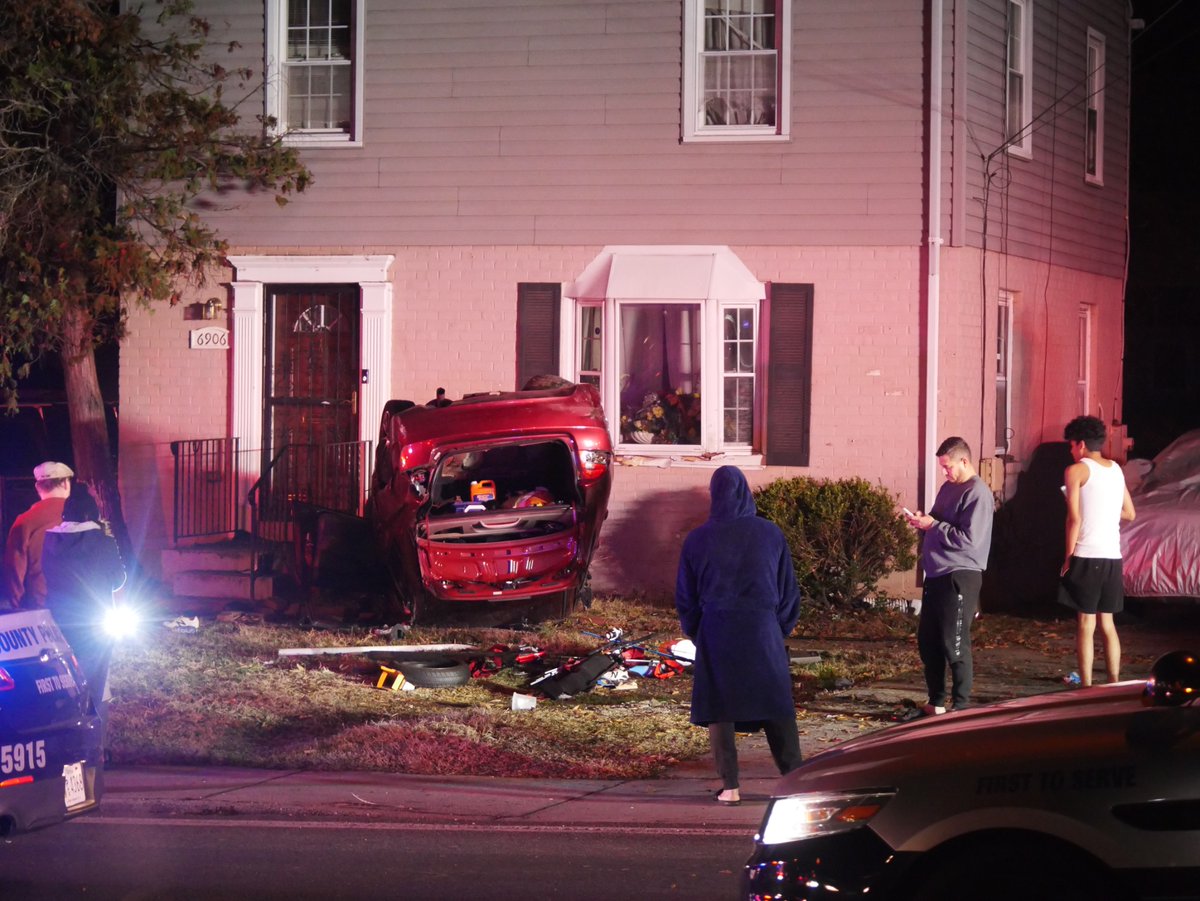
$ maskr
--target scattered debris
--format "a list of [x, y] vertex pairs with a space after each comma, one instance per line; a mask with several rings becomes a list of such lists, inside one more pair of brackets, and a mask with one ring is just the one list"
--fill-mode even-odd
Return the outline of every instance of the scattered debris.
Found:
[[379, 653], [400, 654], [410, 654], [457, 652], [475, 650], [474, 646], [459, 644], [432, 644], [428, 645], [395, 645], [286, 648], [278, 649], [277, 654], [281, 656], [316, 656], [330, 654], [375, 654]]
[[536, 696], [514, 692], [511, 698], [511, 709], [515, 711], [531, 710], [536, 708], [537, 700]]
[[415, 690], [416, 686], [406, 679], [404, 675], [400, 670], [380, 664], [380, 674], [375, 687], [392, 691], [404, 691]]
[[197, 616], [190, 617], [180, 616], [172, 620], [166, 621], [161, 624], [166, 628], [181, 633], [193, 633], [198, 631], [199, 627], [199, 620]]

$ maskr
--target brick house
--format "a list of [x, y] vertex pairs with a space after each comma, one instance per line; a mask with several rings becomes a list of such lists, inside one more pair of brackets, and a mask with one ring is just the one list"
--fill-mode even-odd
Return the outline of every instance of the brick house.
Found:
[[[928, 508], [938, 484], [932, 451], [950, 433], [965, 436], [999, 494], [1007, 497], [1039, 444], [1059, 439], [1064, 422], [1085, 410], [1119, 422], [1127, 200], [1129, 24], [1122, 0], [461, 0], [198, 0], [216, 41], [238, 40], [232, 62], [266, 70], [266, 88], [246, 98], [246, 112], [272, 115], [315, 175], [315, 186], [283, 209], [260, 196], [222, 196], [205, 215], [231, 243], [228, 270], [177, 308], [132, 314], [121, 360], [120, 479], [130, 526], [149, 570], [176, 540], [172, 442], [235, 437], [241, 490], [285, 441], [372, 442], [386, 400], [515, 388], [529, 375], [547, 371], [600, 386], [620, 464], [594, 575], [596, 589], [669, 593], [682, 534], [705, 517], [710, 469], [724, 461], [742, 465], [754, 486], [794, 474], [878, 480], [911, 507]], [[685, 425], [655, 435], [635, 426], [644, 403], [672, 391], [694, 408]], [[209, 325], [228, 330], [228, 349], [200, 347], [194, 331]], [[327, 409], [320, 418], [294, 412], [317, 402]], [[891, 587], [913, 589], [912, 573]]]

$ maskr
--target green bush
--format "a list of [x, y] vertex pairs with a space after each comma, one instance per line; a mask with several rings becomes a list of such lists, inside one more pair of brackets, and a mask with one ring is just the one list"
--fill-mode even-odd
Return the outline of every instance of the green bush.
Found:
[[883, 577], [894, 571], [909, 570], [915, 563], [915, 534], [897, 511], [897, 500], [886, 489], [860, 478], [833, 480], [800, 477], [778, 480], [753, 492], [759, 514], [780, 526], [789, 544], [800, 588], [804, 598], [835, 605], [848, 605], [872, 592]]

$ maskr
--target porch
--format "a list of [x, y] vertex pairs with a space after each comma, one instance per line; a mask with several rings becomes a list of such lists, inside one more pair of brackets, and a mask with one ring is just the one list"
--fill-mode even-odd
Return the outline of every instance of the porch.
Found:
[[176, 440], [170, 443], [173, 461], [172, 546], [162, 552], [163, 577], [176, 598], [240, 600], [252, 604], [272, 602], [275, 606], [306, 602], [314, 588], [311, 567], [316, 537], [310, 523], [314, 509], [361, 517], [365, 510], [373, 441], [320, 444], [287, 444], [268, 459], [261, 449], [242, 450], [237, 437]]

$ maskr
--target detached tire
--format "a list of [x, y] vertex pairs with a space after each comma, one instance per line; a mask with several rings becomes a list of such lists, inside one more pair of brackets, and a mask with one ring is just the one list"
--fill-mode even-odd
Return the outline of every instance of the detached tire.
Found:
[[467, 664], [448, 658], [431, 658], [426, 660], [401, 661], [396, 663], [396, 667], [403, 675], [405, 679], [416, 687], [433, 688], [444, 688], [460, 686], [469, 682], [471, 677], [469, 668]]

